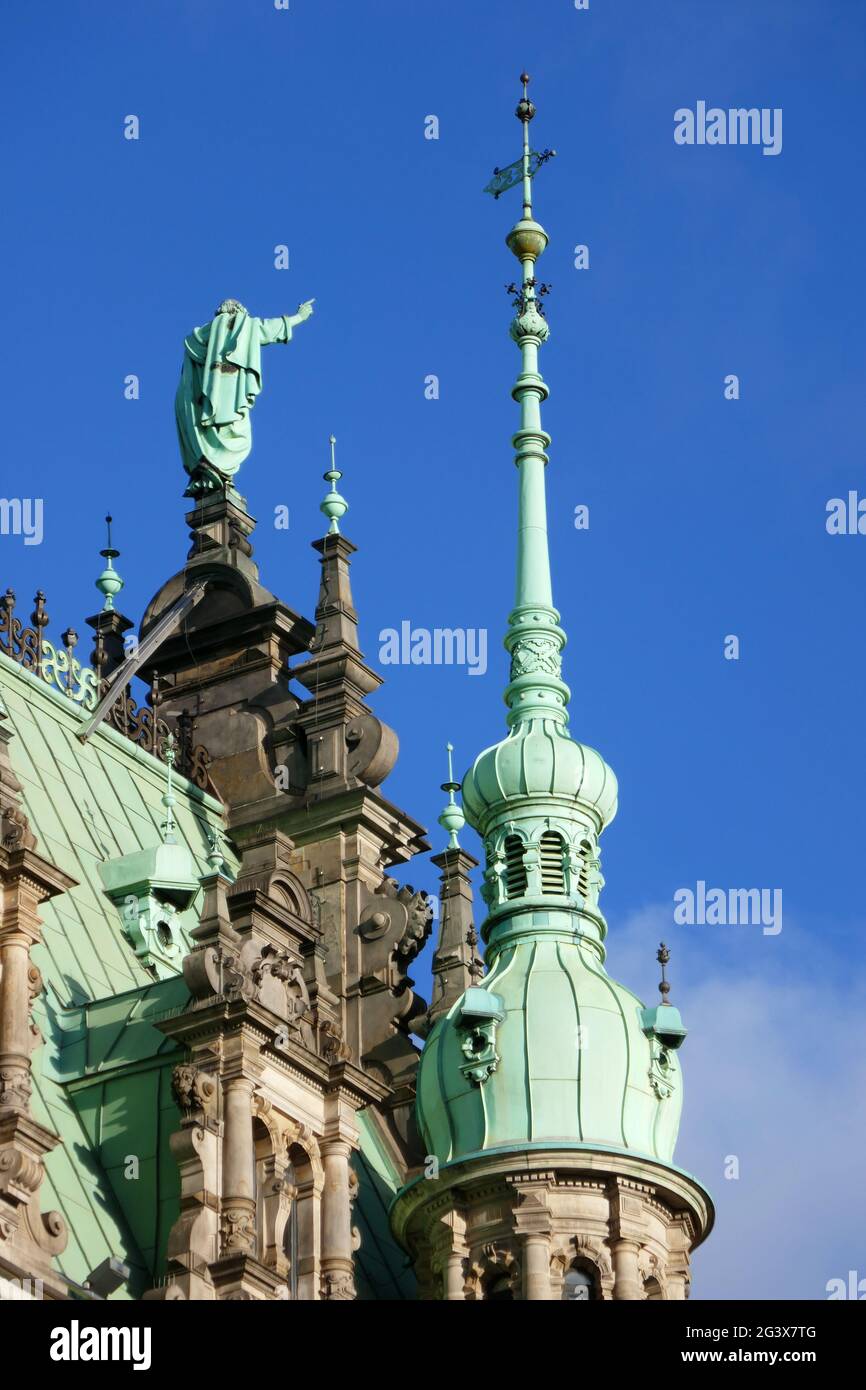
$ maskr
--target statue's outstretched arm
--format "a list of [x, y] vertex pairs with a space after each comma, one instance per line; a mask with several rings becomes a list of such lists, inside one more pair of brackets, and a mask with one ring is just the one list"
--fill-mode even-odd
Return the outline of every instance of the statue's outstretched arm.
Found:
[[295, 315], [289, 316], [288, 321], [290, 327], [293, 327], [309, 318], [313, 313], [314, 298], [299, 305]]
[[291, 337], [292, 329], [310, 317], [313, 312], [314, 299], [300, 305], [294, 315], [284, 315], [273, 318], [264, 318], [259, 321], [260, 340], [263, 345], [274, 342], [287, 342]]

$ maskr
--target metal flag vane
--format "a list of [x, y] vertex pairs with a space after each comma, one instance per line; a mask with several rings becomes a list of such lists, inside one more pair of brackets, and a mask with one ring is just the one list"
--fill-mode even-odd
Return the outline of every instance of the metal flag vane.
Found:
[[[494, 168], [492, 181], [482, 190], [493, 195], [496, 200], [504, 192], [520, 183], [523, 178], [523, 159], [521, 158], [502, 169]], [[540, 167], [557, 154], [555, 150], [546, 150], [542, 152], [529, 150], [529, 176], [533, 177]]]
[[491, 193], [497, 200], [502, 193], [519, 184], [525, 179], [534, 177], [540, 167], [556, 155], [556, 150], [549, 149], [539, 152], [530, 149], [528, 143], [528, 122], [535, 115], [535, 109], [527, 94], [529, 75], [524, 72], [520, 75], [524, 90], [524, 95], [516, 113], [524, 123], [524, 155], [503, 168], [494, 168], [492, 181], [482, 190]]

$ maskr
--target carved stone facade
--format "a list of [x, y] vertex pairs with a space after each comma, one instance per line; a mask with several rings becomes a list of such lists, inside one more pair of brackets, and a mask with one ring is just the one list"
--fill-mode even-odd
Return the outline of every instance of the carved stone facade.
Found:
[[42, 989], [41, 973], [29, 955], [41, 938], [40, 903], [73, 887], [73, 880], [36, 852], [36, 843], [21, 803], [21, 787], [10, 764], [5, 710], [0, 704], [0, 1274], [21, 1281], [40, 1280], [44, 1298], [65, 1298], [67, 1288], [51, 1262], [66, 1246], [68, 1231], [58, 1211], [40, 1212], [40, 1189], [44, 1175], [44, 1158], [57, 1144], [57, 1136], [34, 1118], [32, 1108], [31, 1055], [41, 1039], [31, 1014], [33, 1002]]
[[[197, 924], [185, 936], [181, 992], [147, 1020], [168, 1041], [179, 1121], [169, 1143], [180, 1177], [180, 1199], [159, 1281], [143, 1295], [149, 1299], [349, 1301], [358, 1295], [355, 1160], [364, 1122], [403, 1188], [391, 1215], [394, 1236], [414, 1261], [421, 1299], [683, 1299], [688, 1289], [690, 1251], [707, 1233], [713, 1217], [701, 1188], [674, 1168], [601, 1150], [520, 1151], [472, 1157], [427, 1179], [415, 1111], [419, 1049], [410, 1034], [424, 1036], [458, 1004], [465, 1037], [463, 1074], [478, 1088], [497, 1070], [500, 1013], [483, 1008], [470, 878], [477, 861], [457, 846], [439, 855], [442, 913], [433, 965], [433, 1004], [417, 996], [409, 971], [433, 929], [432, 902], [389, 872], [428, 847], [422, 827], [383, 795], [379, 786], [397, 758], [397, 738], [364, 703], [381, 679], [362, 661], [349, 580], [350, 543], [337, 534], [315, 543], [322, 564], [315, 629], [262, 587], [251, 555], [252, 518], [225, 498], [190, 513], [194, 542], [187, 567], [160, 589], [141, 624], [143, 638], [192, 579], [207, 578], [206, 597], [191, 611], [182, 636], [168, 636], [143, 668], [162, 718], [175, 725], [195, 709], [196, 736], [209, 746], [208, 783], [222, 831], [212, 835]], [[38, 1208], [45, 1156], [58, 1140], [32, 1113], [30, 1056], [37, 1039], [30, 1008], [42, 982], [29, 952], [40, 939], [39, 904], [74, 887], [74, 881], [38, 853], [8, 754], [9, 735], [0, 716], [0, 1275], [43, 1280], [46, 1297], [64, 1298], [69, 1290], [52, 1261], [67, 1242], [63, 1219]], [[500, 880], [485, 884], [489, 904], [508, 894], [508, 873], [531, 885], [553, 876], [593, 917], [600, 878], [595, 840], [569, 841], [551, 820], [536, 843], [502, 831]], [[179, 982], [169, 960], [158, 984]], [[115, 904], [105, 910], [120, 931]], [[296, 678], [308, 699], [290, 691]]]
[[[356, 1297], [352, 1206], [358, 1187], [351, 1160], [359, 1142], [358, 1109], [375, 1107], [383, 1138], [402, 1164], [398, 1122], [405, 1128], [415, 1093], [400, 1080], [418, 1057], [407, 1024], [426, 1004], [414, 998], [406, 970], [429, 934], [432, 913], [423, 896], [396, 884], [384, 871], [426, 845], [420, 828], [376, 790], [396, 759], [397, 739], [361, 701], [381, 683], [359, 652], [347, 567], [354, 547], [339, 534], [315, 543], [323, 566], [315, 632], [261, 589], [248, 540], [252, 520], [231, 503], [210, 503], [204, 523], [191, 513], [195, 540], [188, 570], [207, 565], [211, 595], [194, 614], [184, 646], [170, 643], [154, 657], [167, 704], [200, 696], [199, 735], [211, 741], [211, 777], [226, 806], [227, 833], [242, 862], [231, 879], [216, 845], [194, 947], [182, 965], [192, 1002], [157, 1025], [190, 1059], [174, 1075], [185, 1118], [172, 1142], [183, 1180], [182, 1210], [169, 1239], [167, 1277], [187, 1298], [339, 1300]], [[290, 673], [311, 693], [305, 702], [289, 692], [285, 659], [308, 649], [311, 655]], [[152, 602], [146, 622], [154, 621], [174, 591], [171, 584]], [[246, 544], [232, 546], [228, 520]]]
[[[350, 542], [335, 534], [315, 543], [323, 569], [315, 628], [262, 587], [252, 555], [252, 520], [235, 500], [213, 499], [189, 514], [194, 540], [186, 566], [155, 595], [141, 624], [142, 641], [190, 583], [206, 579], [205, 593], [178, 635], [167, 635], [140, 670], [153, 690], [154, 716], [176, 726], [195, 710], [196, 737], [211, 740], [208, 790], [223, 804], [224, 832], [213, 836], [197, 924], [187, 930], [193, 948], [157, 976], [169, 984], [181, 965], [189, 999], [148, 1017], [175, 1049], [172, 1088], [181, 1119], [169, 1142], [180, 1176], [180, 1206], [168, 1239], [165, 1268], [148, 1299], [345, 1301], [357, 1297], [354, 1160], [361, 1140], [357, 1112], [367, 1108], [397, 1172], [406, 1172], [418, 1047], [409, 1038], [409, 1023], [428, 1006], [414, 995], [408, 969], [429, 936], [433, 913], [425, 895], [398, 884], [387, 871], [427, 847], [421, 827], [377, 790], [397, 757], [397, 738], [363, 702], [381, 680], [362, 660], [349, 581]], [[28, 951], [39, 938], [38, 903], [73, 883], [36, 854], [0, 725], [0, 803], [2, 807], [0, 973], [0, 1274], [42, 1277], [55, 1298], [67, 1295], [49, 1260], [66, 1243], [62, 1219], [38, 1215], [42, 1157], [56, 1141], [30, 1114], [30, 998], [41, 983]], [[126, 936], [128, 948], [149, 971], [152, 963]], [[115, 903], [105, 902], [114, 926], [123, 931]], [[309, 698], [291, 692], [294, 679]]]
[[623, 1154], [553, 1149], [478, 1156], [468, 1163], [450, 1165], [437, 1178], [419, 1178], [401, 1194], [393, 1214], [394, 1230], [415, 1259], [421, 1299], [458, 1301], [491, 1300], [535, 1301], [681, 1299], [688, 1297], [690, 1250], [708, 1235], [713, 1217], [703, 1190], [682, 1172]]

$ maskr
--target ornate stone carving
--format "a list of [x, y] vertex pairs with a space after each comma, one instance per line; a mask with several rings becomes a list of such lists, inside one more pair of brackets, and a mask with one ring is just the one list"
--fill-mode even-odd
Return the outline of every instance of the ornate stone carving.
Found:
[[322, 1278], [322, 1299], [330, 1301], [353, 1301], [356, 1297], [356, 1290], [353, 1277], [348, 1271], [327, 1271]]
[[402, 886], [386, 875], [363, 909], [356, 931], [363, 944], [361, 959], [361, 992], [363, 999], [365, 1039], [369, 1041], [365, 1051], [369, 1053], [379, 1044], [394, 1036], [399, 1029], [408, 1030], [411, 1020], [426, 1011], [426, 1002], [413, 992], [412, 981], [405, 971], [428, 939], [432, 925], [432, 907], [425, 892], [416, 892], [410, 885]]
[[393, 943], [393, 949], [407, 965], [415, 958], [426, 942], [432, 928], [433, 912], [427, 893], [423, 891], [416, 892], [410, 885], [400, 886], [393, 878], [385, 877], [375, 892], [374, 898], [362, 915], [358, 928], [359, 933], [367, 943], [377, 941], [387, 936]]
[[614, 1276], [612, 1263], [609, 1251], [603, 1241], [582, 1233], [575, 1236], [573, 1243], [576, 1258], [583, 1257], [593, 1263], [598, 1269], [602, 1283], [610, 1282], [612, 1286]]
[[203, 947], [187, 956], [183, 964], [184, 976], [193, 994], [199, 999], [213, 995], [231, 1000], [242, 999], [249, 1003], [258, 1003], [284, 1022], [291, 1031], [300, 1031], [308, 1045], [312, 1045], [312, 1015], [308, 990], [300, 962], [287, 950], [248, 939], [236, 946], [220, 941], [216, 945]]
[[0, 842], [3, 848], [11, 852], [21, 848], [34, 848], [36, 843], [35, 837], [30, 830], [28, 818], [20, 808], [8, 805], [0, 809]]
[[341, 1034], [337, 1025], [333, 1020], [326, 1019], [319, 1027], [320, 1050], [322, 1055], [328, 1062], [333, 1063], [350, 1060], [352, 1055], [351, 1049]]
[[653, 1280], [657, 1286], [659, 1294], [662, 1298], [666, 1298], [667, 1288], [667, 1269], [665, 1263], [652, 1251], [643, 1246], [638, 1253], [638, 1267], [641, 1279], [645, 1286]]
[[234, 1253], [238, 1252], [254, 1254], [256, 1246], [255, 1213], [245, 1208], [229, 1207], [222, 1212], [220, 1225], [221, 1233], [221, 1246], [223, 1253]]
[[216, 1084], [212, 1077], [190, 1065], [178, 1065], [172, 1071], [172, 1090], [185, 1119], [195, 1116], [201, 1116], [212, 1109], [216, 1096]]
[[0, 1068], [0, 1108], [29, 1112], [32, 1086], [29, 1066], [8, 1063]]
[[483, 1299], [485, 1290], [497, 1277], [507, 1278], [512, 1297], [516, 1301], [520, 1296], [521, 1272], [521, 1263], [510, 1248], [492, 1243], [487, 1243], [467, 1261], [464, 1288], [464, 1296], [469, 1302]]

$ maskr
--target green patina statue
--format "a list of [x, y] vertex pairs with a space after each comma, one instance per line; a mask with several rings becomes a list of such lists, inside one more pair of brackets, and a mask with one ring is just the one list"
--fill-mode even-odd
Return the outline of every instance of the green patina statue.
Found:
[[174, 404], [182, 459], [190, 480], [185, 495], [195, 497], [231, 486], [236, 473], [250, 452], [252, 444], [250, 413], [262, 386], [260, 352], [261, 345], [291, 340], [293, 328], [311, 316], [313, 299], [302, 304], [294, 315], [263, 319], [251, 315], [237, 300], [229, 299], [221, 303], [212, 322], [194, 330], [186, 339], [182, 372]]

